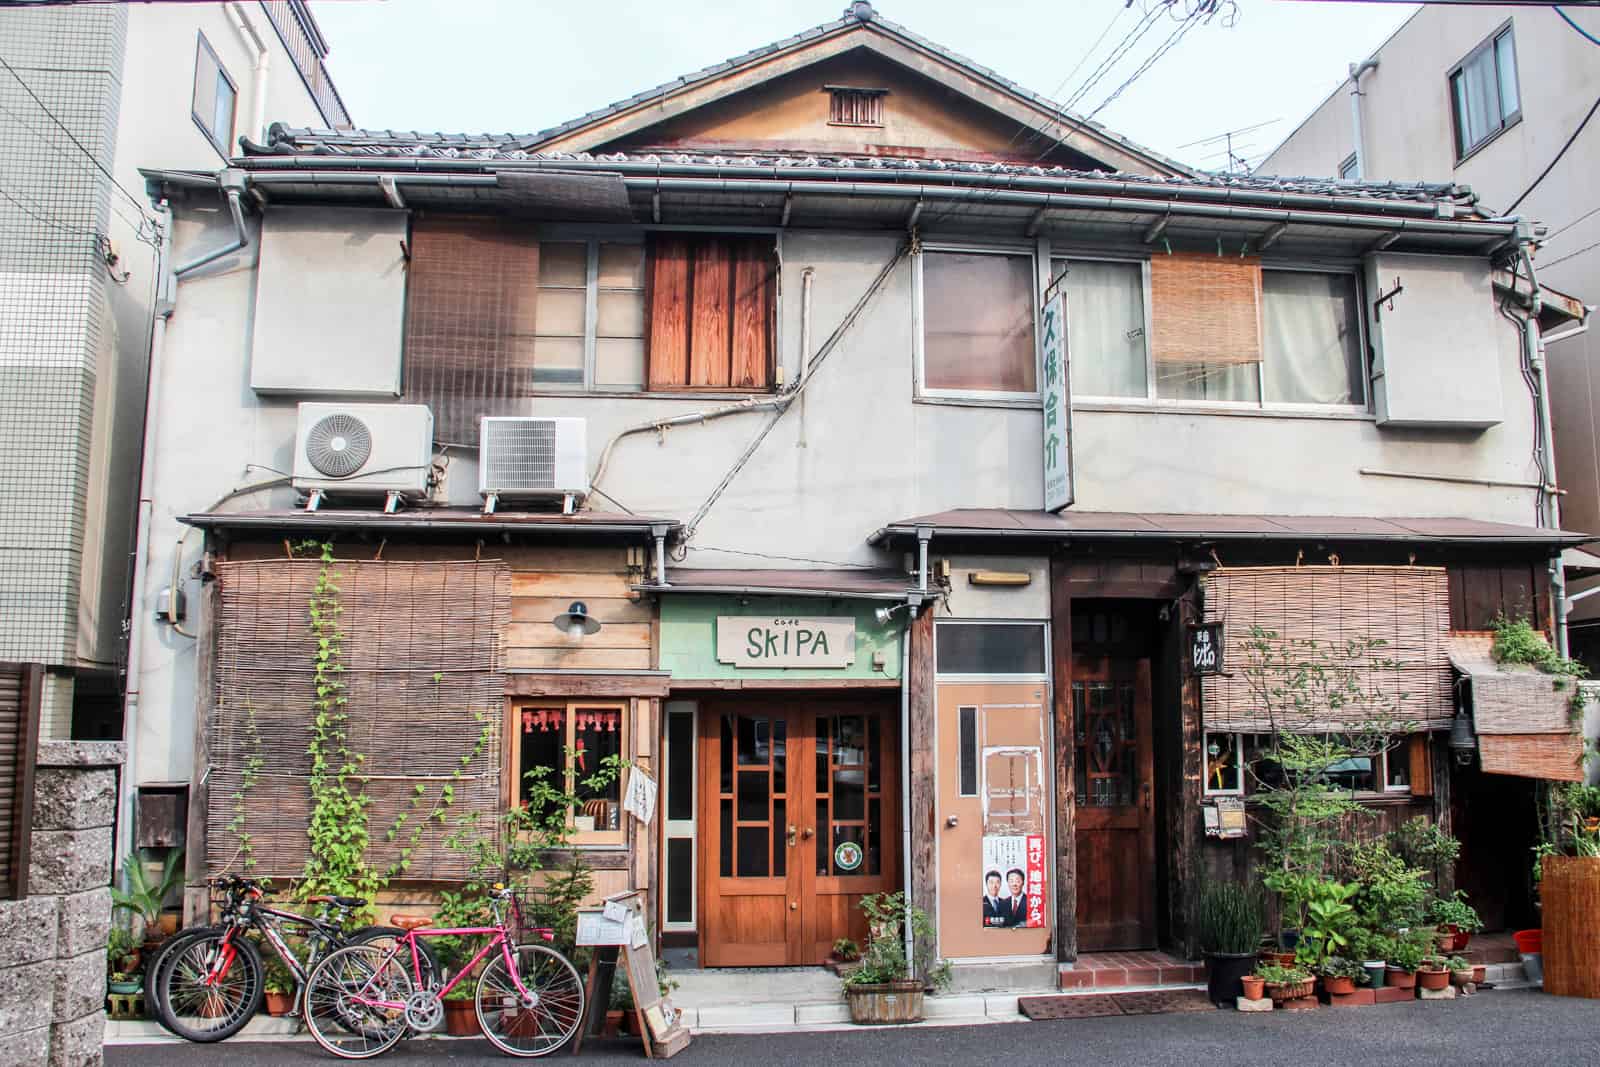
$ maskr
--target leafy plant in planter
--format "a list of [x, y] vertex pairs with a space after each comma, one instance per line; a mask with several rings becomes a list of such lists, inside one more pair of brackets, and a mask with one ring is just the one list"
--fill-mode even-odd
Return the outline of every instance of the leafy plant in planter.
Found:
[[1313, 978], [1310, 972], [1295, 966], [1286, 967], [1274, 964], [1266, 964], [1256, 968], [1255, 975], [1264, 981], [1266, 995], [1276, 1001], [1296, 999], [1309, 995], [1313, 990]]
[[1360, 926], [1384, 935], [1422, 924], [1431, 887], [1426, 872], [1409, 865], [1389, 847], [1384, 840], [1354, 844], [1347, 849], [1347, 868], [1352, 879], [1359, 887], [1352, 900]]
[[1250, 972], [1266, 926], [1265, 905], [1259, 890], [1236, 883], [1212, 881], [1202, 884], [1196, 915], [1197, 927], [1201, 950], [1205, 955], [1208, 980], [1208, 997], [1219, 1006], [1224, 1006], [1242, 995], [1241, 979]]
[[1323, 980], [1324, 989], [1331, 995], [1346, 995], [1354, 992], [1357, 984], [1366, 978], [1366, 973], [1360, 962], [1342, 956], [1330, 955], [1318, 962], [1313, 969], [1314, 973]]
[[1297, 962], [1314, 968], [1325, 959], [1340, 953], [1349, 947], [1351, 935], [1358, 922], [1355, 907], [1347, 902], [1357, 891], [1358, 887], [1331, 881], [1320, 881], [1313, 887], [1305, 905], [1305, 924], [1302, 929], [1297, 950]]
[[136, 852], [129, 854], [123, 861], [123, 875], [127, 884], [127, 889], [112, 886], [111, 891], [115, 909], [131, 911], [144, 922], [143, 939], [146, 943], [160, 939], [159, 923], [165, 899], [181, 884], [183, 873], [184, 850], [175, 848], [168, 854], [159, 877], [152, 881], [143, 863]]
[[832, 957], [841, 962], [855, 962], [861, 958], [861, 948], [854, 940], [847, 938], [839, 938], [832, 945]]
[[1387, 962], [1386, 985], [1410, 989], [1415, 983], [1415, 975], [1432, 951], [1432, 938], [1427, 930], [1412, 930], [1389, 939], [1385, 947], [1385, 958]]
[[[867, 918], [871, 936], [862, 954], [859, 968], [844, 980], [844, 991], [854, 1023], [898, 1023], [919, 1021], [921, 1017], [924, 987], [944, 988], [950, 981], [949, 963], [934, 965], [931, 955], [920, 947], [933, 944], [934, 925], [925, 911], [907, 903], [903, 892], [874, 894], [863, 898], [859, 905]], [[905, 947], [905, 925], [908, 921], [917, 959], [908, 958]]]
[[113, 923], [109, 931], [107, 946], [107, 962], [108, 972], [116, 972], [130, 974], [138, 971], [140, 963], [140, 942], [127, 928]]
[[269, 1015], [276, 1016], [288, 1015], [293, 1009], [296, 983], [293, 975], [275, 952], [263, 953], [265, 1006]]

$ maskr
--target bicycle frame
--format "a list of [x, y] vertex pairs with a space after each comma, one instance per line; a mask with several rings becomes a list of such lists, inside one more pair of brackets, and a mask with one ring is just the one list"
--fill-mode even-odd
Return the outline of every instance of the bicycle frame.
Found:
[[[364, 994], [377, 977], [404, 947], [409, 953], [413, 978], [420, 989], [423, 983], [417, 940], [422, 937], [475, 936], [492, 935], [490, 940], [436, 992], [441, 1000], [498, 947], [520, 997], [532, 996], [523, 984], [511, 950], [511, 938], [503, 925], [490, 927], [420, 928], [407, 931], [396, 946], [385, 956], [383, 963], [368, 984], [352, 995], [352, 999], [365, 1007], [374, 1007], [389, 1010], [403, 1010], [406, 1003], [365, 998]], [[553, 940], [552, 931], [538, 930], [543, 940]]]
[[[204, 980], [208, 986], [215, 986], [227, 975], [237, 955], [233, 942], [236, 934], [248, 929], [258, 929], [293, 976], [296, 986], [302, 988], [327, 946], [337, 943], [336, 927], [330, 926], [326, 921], [271, 907], [254, 900], [246, 900], [224, 935], [218, 955]], [[303, 964], [286, 942], [283, 931], [284, 924], [306, 928], [309, 942], [306, 960]]]

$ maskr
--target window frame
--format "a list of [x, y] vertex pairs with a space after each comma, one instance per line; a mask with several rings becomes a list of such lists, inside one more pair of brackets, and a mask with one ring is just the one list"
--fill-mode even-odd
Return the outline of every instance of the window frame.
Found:
[[[191, 80], [191, 117], [213, 148], [226, 160], [230, 158], [229, 149], [237, 126], [239, 94], [237, 85], [202, 31], [197, 31], [197, 41], [194, 76]], [[220, 136], [210, 126], [216, 114], [207, 117], [200, 114], [196, 106], [195, 90], [202, 60], [208, 56], [218, 75], [229, 87], [232, 97], [229, 113], [229, 129]]]
[[[587, 699], [557, 697], [548, 699], [530, 698], [508, 701], [504, 727], [507, 742], [504, 746], [507, 788], [503, 801], [508, 807], [521, 806], [521, 766], [522, 744], [521, 715], [524, 710], [563, 709], [565, 713], [566, 790], [575, 792], [577, 772], [571, 754], [576, 726], [576, 713], [579, 709], [613, 711], [619, 714], [619, 752], [625, 760], [629, 758], [632, 736], [631, 701], [624, 699]], [[585, 831], [572, 829], [568, 843], [571, 848], [598, 851], [626, 851], [628, 827], [626, 812], [619, 812], [618, 829]], [[624, 796], [625, 773], [618, 778], [619, 807]], [[575, 827], [575, 812], [568, 811], [568, 826]]]
[[[1336, 268], [1298, 263], [1263, 265], [1263, 275], [1269, 271], [1342, 275], [1351, 277], [1356, 305], [1357, 335], [1355, 341], [1361, 368], [1360, 378], [1364, 393], [1357, 404], [1327, 404], [1284, 402], [1270, 402], [1266, 400], [1268, 375], [1264, 335], [1263, 340], [1263, 357], [1260, 367], [1260, 394], [1262, 398], [1258, 406], [1265, 410], [1293, 412], [1297, 411], [1338, 412], [1365, 414], [1372, 411], [1373, 397], [1372, 368], [1367, 346], [1366, 310], [1362, 272], [1355, 267]], [[1263, 278], [1262, 294], [1263, 304], [1261, 319], [1264, 334], [1266, 327], [1265, 302], [1265, 278]]]
[[[1059, 276], [1054, 272], [1057, 262], [1066, 264], [1069, 272], [1071, 262], [1086, 262], [1138, 264], [1141, 272], [1143, 333], [1143, 344], [1145, 359], [1146, 389], [1144, 397], [1105, 395], [1071, 392], [1071, 401], [1074, 407], [1081, 400], [1087, 403], [1154, 402], [1158, 400], [1155, 389], [1155, 367], [1150, 341], [1152, 329], [1151, 271], [1150, 258], [1130, 255], [1075, 255], [1057, 254], [1053, 249], [1049, 258], [1048, 275], [1052, 285]], [[1073, 355], [1072, 332], [1072, 310], [1069, 301], [1064, 300], [1067, 328], [1067, 347], [1069, 386]]]
[[[1225, 731], [1203, 731], [1201, 748], [1203, 796], [1221, 796], [1242, 797], [1246, 795], [1246, 782], [1247, 776], [1244, 765], [1244, 736], [1243, 732]], [[1219, 789], [1211, 787], [1209, 739], [1213, 737], [1231, 737], [1236, 760], [1237, 787], [1231, 789]]]
[[[538, 233], [538, 242], [542, 249], [545, 244], [586, 244], [584, 295], [583, 378], [581, 382], [566, 386], [556, 383], [536, 381], [531, 382], [531, 392], [565, 396], [602, 393], [632, 396], [648, 392], [648, 248], [644, 229], [607, 234], [597, 233], [593, 230], [573, 231], [551, 228]], [[599, 249], [602, 244], [635, 245], [641, 250], [645, 283], [636, 290], [644, 302], [645, 332], [641, 339], [644, 355], [638, 389], [613, 384], [600, 388], [595, 383], [597, 367], [599, 298]], [[535, 289], [543, 288], [535, 278]]]
[[1037, 628], [1041, 636], [1043, 655], [1043, 671], [1036, 673], [996, 673], [992, 672], [964, 673], [942, 672], [938, 665], [938, 638], [935, 632], [933, 644], [935, 678], [940, 681], [972, 681], [981, 682], [998, 681], [1023, 683], [1046, 682], [1050, 680], [1052, 638], [1050, 622], [1037, 619], [1017, 618], [949, 618], [936, 620], [935, 627], [954, 626], [1027, 626]]
[[[698, 820], [700, 797], [699, 735], [700, 723], [700, 702], [692, 700], [667, 700], [661, 702], [661, 747], [657, 781], [661, 784], [656, 806], [661, 815], [660, 844], [661, 874], [659, 894], [661, 930], [683, 932], [697, 929], [699, 897], [698, 865], [699, 861]], [[672, 787], [670, 771], [671, 745], [669, 722], [672, 716], [688, 717], [690, 725], [690, 819], [668, 819], [669, 794]], [[668, 919], [668, 841], [685, 839], [690, 842], [689, 871], [690, 918], [686, 921]]]
[[[1041, 301], [1041, 288], [1038, 247], [1033, 244], [940, 242], [926, 242], [913, 258], [913, 288], [914, 400], [931, 402], [951, 402], [983, 406], [1039, 408], [1043, 401], [1042, 387], [1043, 383], [1042, 348], [1037, 327]], [[1033, 392], [1014, 392], [931, 388], [926, 384], [925, 349], [926, 316], [925, 312], [924, 257], [921, 252], [1027, 257], [1030, 267], [1035, 385]]]
[[[1201, 743], [1203, 796], [1236, 796], [1248, 798], [1256, 795], [1249, 785], [1249, 774], [1246, 768], [1246, 738], [1271, 736], [1253, 732], [1203, 729]], [[1388, 766], [1390, 752], [1399, 751], [1401, 760], [1410, 761], [1409, 749], [1411, 733], [1388, 734], [1389, 740], [1384, 749], [1373, 757], [1374, 789], [1352, 790], [1353, 797], [1363, 800], [1424, 797], [1429, 794], [1416, 794], [1410, 781], [1403, 787], [1389, 785]], [[1224, 735], [1233, 737], [1239, 759], [1239, 788], [1235, 790], [1214, 790], [1209, 785], [1209, 755], [1207, 751], [1207, 738]]]
[[[1446, 86], [1452, 130], [1452, 147], [1456, 166], [1462, 164], [1520, 122], [1523, 116], [1522, 98], [1520, 88], [1520, 59], [1516, 53], [1516, 41], [1512, 17], [1508, 18], [1447, 71]], [[1463, 128], [1456, 88], [1456, 80], [1471, 64], [1487, 52], [1495, 74], [1495, 98], [1493, 103], [1500, 120], [1496, 128], [1471, 146], [1463, 146]], [[1509, 114], [1500, 113], [1504, 94], [1504, 88], [1496, 45], [1502, 37], [1509, 37], [1516, 70], [1513, 72], [1512, 87], [1516, 94], [1517, 109]]]
[[1362, 176], [1359, 171], [1359, 162], [1357, 153], [1351, 152], [1341, 160], [1338, 166], [1338, 176], [1339, 180], [1360, 181]]

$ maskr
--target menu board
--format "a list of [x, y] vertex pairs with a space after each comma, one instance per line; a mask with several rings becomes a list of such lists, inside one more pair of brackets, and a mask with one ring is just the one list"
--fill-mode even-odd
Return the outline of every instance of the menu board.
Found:
[[590, 969], [589, 998], [592, 1007], [602, 997], [595, 981], [601, 962], [601, 954], [622, 953], [619, 961], [625, 968], [646, 1054], [650, 1058], [668, 1058], [689, 1045], [690, 1033], [681, 1023], [680, 1013], [661, 992], [657, 977], [655, 956], [643, 914], [643, 897], [637, 892], [631, 891], [606, 898], [603, 908], [579, 909], [577, 944], [597, 946], [596, 958]]

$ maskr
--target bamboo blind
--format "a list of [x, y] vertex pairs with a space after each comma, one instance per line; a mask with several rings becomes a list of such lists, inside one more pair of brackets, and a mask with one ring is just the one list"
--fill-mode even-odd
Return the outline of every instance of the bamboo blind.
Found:
[[412, 226], [405, 335], [404, 394], [408, 401], [427, 404], [434, 414], [436, 438], [449, 443], [476, 444], [482, 415], [527, 415], [533, 386], [534, 344], [540, 247], [532, 224], [509, 219], [448, 217], [417, 217]]
[[1152, 355], [1157, 363], [1224, 365], [1260, 362], [1262, 357], [1261, 326], [1261, 267], [1259, 258], [1176, 253], [1151, 257]]
[[[364, 755], [365, 791], [370, 798], [368, 863], [381, 871], [394, 862], [416, 819], [433, 809], [447, 783], [454, 791], [450, 820], [474, 810], [491, 817], [499, 812], [503, 681], [500, 675], [500, 635], [509, 618], [510, 574], [502, 562], [407, 562], [339, 561], [336, 565], [349, 748]], [[215, 702], [209, 722], [210, 798], [207, 816], [207, 859], [210, 870], [239, 869], [240, 837], [230, 826], [243, 806], [243, 830], [250, 835], [257, 876], [292, 877], [301, 872], [308, 852], [310, 744], [312, 738], [316, 640], [310, 628], [308, 605], [321, 563], [285, 560], [219, 562]], [[407, 877], [422, 880], [461, 877], [468, 870], [465, 857], [443, 845], [448, 828], [435, 822], [421, 837]], [[392, 843], [383, 838], [421, 784], [424, 799]], [[242, 786], [252, 754], [262, 758], [257, 780], [248, 790]], [[460, 760], [473, 752], [486, 725], [490, 741], [468, 767]]]
[[1574, 782], [1583, 782], [1583, 739], [1575, 732], [1559, 733], [1478, 735], [1480, 769], [1485, 773]]
[[[1208, 730], [1253, 732], [1319, 732], [1358, 728], [1375, 720], [1397, 720], [1396, 729], [1418, 731], [1448, 728], [1454, 712], [1447, 644], [1449, 622], [1448, 581], [1444, 568], [1361, 566], [1289, 567], [1220, 568], [1206, 580], [1206, 616], [1224, 624], [1224, 675], [1202, 678], [1204, 719]], [[1359, 687], [1383, 699], [1302, 713], [1295, 709], [1273, 711], [1255, 692], [1249, 673], [1252, 658], [1246, 647], [1255, 626], [1277, 635], [1272, 644], [1302, 659], [1325, 660], [1301, 655], [1289, 642], [1314, 641], [1321, 649], [1344, 650], [1351, 640], [1381, 640], [1386, 643], [1355, 663]], [[1285, 684], [1283, 675], [1270, 670], [1262, 680], [1269, 688]], [[1362, 666], [1373, 658], [1396, 661], [1398, 667]]]
[[1488, 633], [1453, 633], [1450, 639], [1450, 659], [1455, 668], [1470, 677], [1475, 732], [1481, 735], [1568, 733], [1573, 731], [1569, 705], [1578, 682], [1573, 678], [1546, 674], [1529, 665], [1496, 663], [1492, 655], [1493, 635]]

